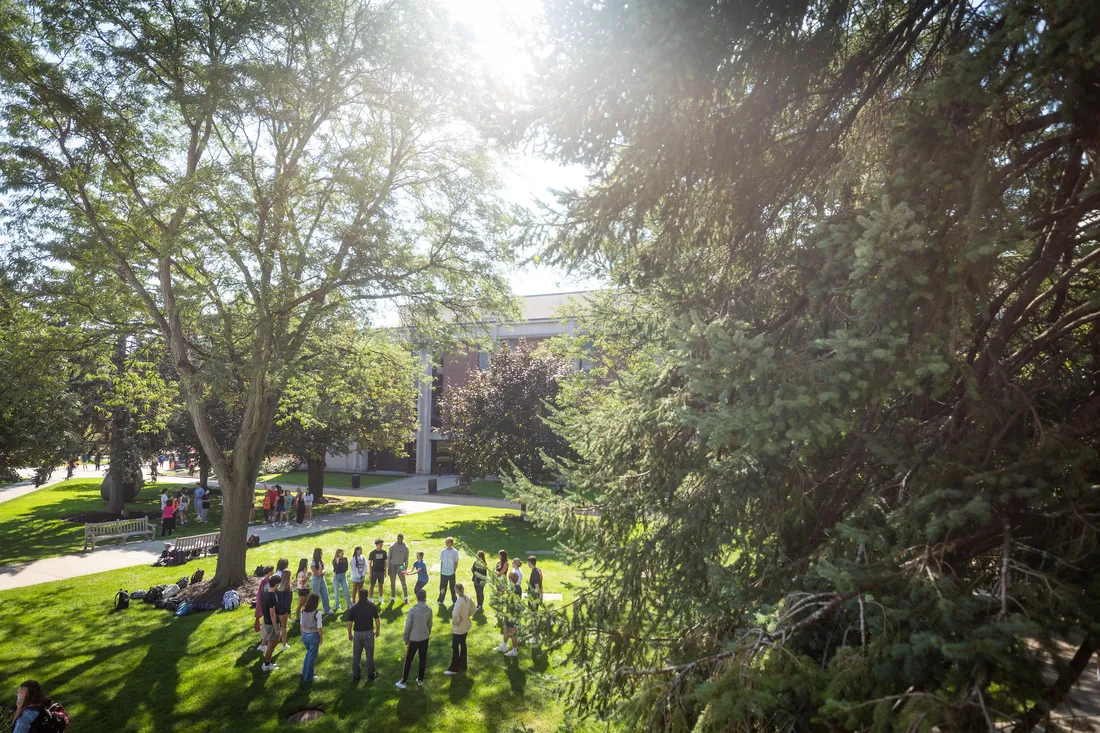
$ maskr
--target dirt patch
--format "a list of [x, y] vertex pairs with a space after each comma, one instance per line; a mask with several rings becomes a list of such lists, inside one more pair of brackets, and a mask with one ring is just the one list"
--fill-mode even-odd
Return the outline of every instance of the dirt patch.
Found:
[[108, 522], [126, 519], [138, 519], [145, 517], [154, 522], [159, 522], [159, 513], [151, 512], [143, 512], [127, 511], [125, 516], [106, 512], [86, 512], [65, 517], [61, 520], [78, 524]]
[[[182, 590], [176, 597], [182, 600], [187, 600], [193, 603], [202, 603], [211, 604], [221, 607], [223, 591], [218, 591], [213, 589], [211, 580], [203, 580]], [[249, 577], [244, 583], [236, 588], [240, 601], [241, 606], [247, 608], [250, 600], [254, 600], [259, 587], [261, 578]]]

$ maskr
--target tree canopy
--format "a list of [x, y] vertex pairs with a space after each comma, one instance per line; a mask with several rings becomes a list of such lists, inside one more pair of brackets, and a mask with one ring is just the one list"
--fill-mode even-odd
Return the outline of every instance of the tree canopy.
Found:
[[[0, 72], [6, 86], [0, 107], [4, 128], [0, 157], [9, 225], [24, 241], [58, 261], [117, 276], [140, 302], [149, 320], [166, 341], [204, 454], [218, 476], [224, 499], [223, 539], [215, 581], [225, 588], [245, 579], [244, 544], [254, 483], [283, 390], [300, 366], [311, 331], [333, 309], [355, 302], [365, 323], [378, 314], [377, 303], [400, 304], [406, 316], [427, 323], [443, 312], [463, 317], [503, 305], [501, 268], [511, 256], [498, 234], [492, 174], [482, 144], [463, 119], [467, 92], [462, 51], [434, 4], [329, 0], [305, 5], [277, 0], [250, 3], [189, 1], [147, 5], [100, 0], [84, 3], [10, 1], [0, 4]], [[203, 408], [214, 395], [241, 407], [240, 430], [221, 441]]]
[[[549, 253], [563, 263], [603, 271], [632, 299], [588, 327], [624, 358], [583, 390], [594, 402], [568, 404], [554, 419], [580, 460], [558, 464], [575, 491], [560, 499], [530, 484], [523, 490], [536, 520], [560, 530], [568, 554], [590, 562], [589, 587], [560, 621], [557, 639], [580, 669], [571, 686], [579, 710], [623, 717], [633, 730], [966, 730], [1005, 725], [1020, 733], [1034, 729], [1065, 697], [1100, 641], [1100, 595], [1095, 582], [1100, 512], [1100, 319], [1098, 142], [1100, 138], [1100, 4], [1069, 0], [756, 3], [559, 2], [546, 6], [550, 44], [528, 118], [562, 158], [595, 170], [589, 189], [564, 195]], [[638, 333], [650, 338], [651, 359], [632, 358]], [[1042, 660], [1054, 656], [1057, 681], [1044, 681]], [[598, 518], [580, 511], [581, 496], [596, 501]], [[1073, 658], [1056, 655], [1058, 641], [1073, 644]]]

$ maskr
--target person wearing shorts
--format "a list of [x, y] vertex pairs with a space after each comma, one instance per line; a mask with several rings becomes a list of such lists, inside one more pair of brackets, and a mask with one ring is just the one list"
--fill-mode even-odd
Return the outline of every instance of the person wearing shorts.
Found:
[[308, 559], [302, 558], [300, 561], [296, 578], [298, 602], [295, 611], [295, 618], [300, 617], [301, 611], [310, 593], [309, 587], [310, 585], [308, 567]]
[[272, 656], [275, 648], [280, 642], [282, 635], [282, 631], [278, 616], [278, 606], [277, 583], [282, 581], [280, 576], [277, 581], [272, 581], [268, 583], [262, 597], [261, 603], [263, 623], [263, 643], [265, 647], [265, 655], [264, 662], [261, 668], [262, 672], [269, 672], [278, 668], [272, 661]]
[[[388, 559], [388, 554], [383, 547], [383, 539], [375, 539], [375, 549], [369, 553], [368, 562], [370, 567], [369, 596], [374, 599], [376, 604], [382, 604]], [[374, 589], [377, 582], [379, 596], [374, 597]]]

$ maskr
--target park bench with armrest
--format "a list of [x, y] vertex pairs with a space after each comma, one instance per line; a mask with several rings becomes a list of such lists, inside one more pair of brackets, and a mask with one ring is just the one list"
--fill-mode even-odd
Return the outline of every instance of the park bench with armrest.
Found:
[[98, 541], [106, 539], [119, 539], [123, 545], [128, 538], [135, 536], [150, 539], [154, 538], [155, 528], [148, 526], [148, 517], [142, 517], [138, 519], [126, 519], [107, 522], [93, 523], [86, 523], [84, 527], [84, 550], [90, 549], [94, 550]]
[[220, 532], [214, 532], [193, 536], [176, 538], [171, 542], [166, 544], [166, 549], [173, 549], [179, 552], [185, 552], [189, 554], [193, 552], [207, 553], [213, 548], [218, 546], [220, 537]]

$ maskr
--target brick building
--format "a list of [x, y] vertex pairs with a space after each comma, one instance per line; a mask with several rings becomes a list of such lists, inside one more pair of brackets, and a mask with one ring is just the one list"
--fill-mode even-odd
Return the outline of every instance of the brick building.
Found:
[[[473, 371], [486, 368], [491, 357], [489, 352], [472, 349], [462, 352], [444, 353], [439, 363], [428, 368], [420, 383], [417, 409], [419, 428], [401, 454], [352, 449], [348, 454], [327, 456], [326, 470], [350, 472], [374, 471], [428, 474], [451, 473], [453, 468], [449, 449], [440, 432], [439, 399], [447, 388], [465, 384]], [[491, 320], [482, 325], [488, 328], [495, 342], [507, 341], [512, 345], [523, 339], [530, 344], [565, 333], [572, 333], [576, 325], [571, 321], [563, 321], [557, 312], [571, 300], [583, 300], [590, 291], [527, 296], [523, 298], [523, 319], [512, 322], [498, 322]], [[424, 353], [425, 364], [429, 361]]]

